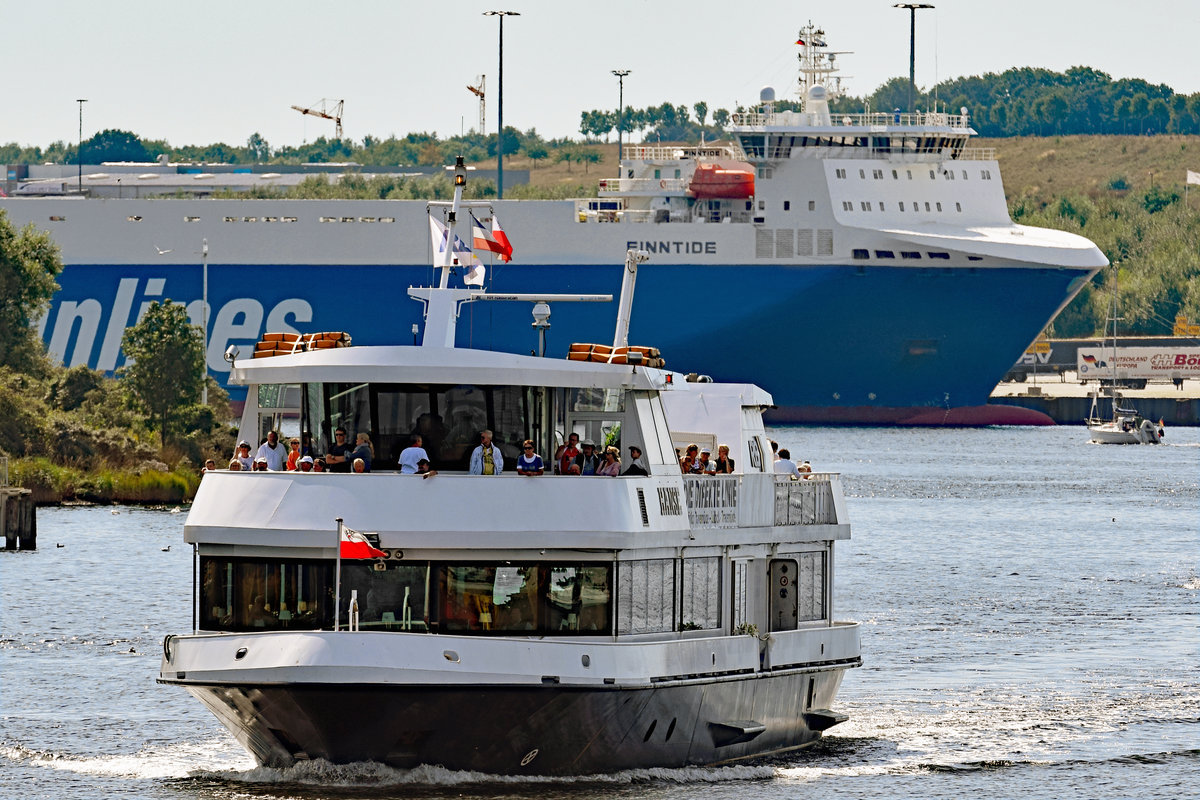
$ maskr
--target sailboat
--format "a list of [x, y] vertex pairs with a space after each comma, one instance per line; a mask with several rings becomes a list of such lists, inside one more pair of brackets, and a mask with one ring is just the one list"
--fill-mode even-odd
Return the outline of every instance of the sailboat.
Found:
[[[1088, 428], [1091, 442], [1099, 444], [1159, 444], [1164, 433], [1162, 419], [1157, 424], [1143, 417], [1133, 407], [1123, 407], [1117, 384], [1117, 283], [1116, 278], [1117, 270], [1114, 265], [1111, 309], [1109, 319], [1112, 331], [1112, 348], [1109, 363], [1111, 367], [1111, 379], [1107, 387], [1103, 386], [1093, 391], [1091, 409], [1085, 422]], [[1111, 400], [1111, 417], [1100, 417], [1101, 396]]]

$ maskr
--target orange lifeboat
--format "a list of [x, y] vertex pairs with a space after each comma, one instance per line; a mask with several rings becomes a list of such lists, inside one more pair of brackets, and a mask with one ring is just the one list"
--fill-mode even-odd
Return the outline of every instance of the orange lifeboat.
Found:
[[755, 189], [755, 171], [753, 166], [747, 163], [732, 161], [717, 161], [697, 164], [688, 190], [696, 199], [741, 199], [753, 196]]

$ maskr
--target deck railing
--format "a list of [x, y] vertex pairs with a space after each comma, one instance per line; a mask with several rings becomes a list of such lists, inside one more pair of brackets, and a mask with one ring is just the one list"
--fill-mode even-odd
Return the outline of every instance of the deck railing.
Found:
[[788, 111], [768, 113], [754, 112], [733, 113], [730, 118], [732, 125], [738, 127], [790, 127], [794, 126], [815, 127], [833, 126], [838, 127], [882, 128], [897, 127], [945, 127], [966, 128], [969, 123], [968, 115], [933, 112], [909, 113], [885, 113], [881, 112], [846, 114], [830, 114], [829, 122], [818, 122], [816, 114]]
[[684, 476], [684, 491], [686, 496], [689, 525], [695, 529], [801, 525], [825, 525], [838, 523], [834, 488], [839, 485], [840, 477], [832, 473], [810, 473], [806, 479], [794, 480], [785, 475], [751, 473], [742, 475]]

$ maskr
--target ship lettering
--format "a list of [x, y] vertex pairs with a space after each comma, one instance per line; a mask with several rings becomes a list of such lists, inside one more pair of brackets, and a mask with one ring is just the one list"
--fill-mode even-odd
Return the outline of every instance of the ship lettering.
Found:
[[679, 491], [677, 487], [658, 487], [658, 495], [660, 503], [660, 516], [680, 516], [682, 513]]
[[703, 254], [708, 255], [717, 255], [716, 241], [635, 241], [631, 240], [626, 242], [626, 249], [643, 250], [649, 253]]
[[[126, 327], [140, 321], [153, 301], [163, 301], [166, 278], [146, 278], [135, 316], [131, 319], [138, 296], [139, 278], [122, 278], [111, 301], [107, 305], [95, 298], [73, 301], [63, 300], [58, 304], [48, 338], [47, 349], [50, 356], [70, 367], [87, 366], [110, 374], [116, 370], [120, 357], [121, 340]], [[233, 342], [255, 342], [264, 330], [264, 306], [254, 298], [233, 298], [218, 308], [210, 308], [211, 328], [206, 356], [208, 369], [215, 372], [228, 372], [229, 367], [223, 358], [224, 350]], [[312, 322], [313, 310], [309, 302], [300, 298], [287, 298], [275, 304], [265, 316], [266, 331], [300, 333], [292, 324]], [[185, 304], [190, 322], [198, 326], [203, 320], [202, 299], [196, 299]], [[44, 340], [49, 318], [43, 317], [39, 324]], [[98, 352], [96, 345], [102, 329], [103, 333]], [[106, 307], [111, 309], [106, 322], [104, 318]]]

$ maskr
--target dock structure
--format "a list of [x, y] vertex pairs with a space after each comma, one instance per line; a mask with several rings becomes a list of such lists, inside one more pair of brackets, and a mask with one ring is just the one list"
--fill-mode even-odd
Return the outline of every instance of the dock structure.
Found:
[[10, 486], [8, 480], [8, 458], [0, 458], [0, 531], [3, 535], [5, 550], [36, 550], [36, 516], [32, 493], [29, 489]]
[[[1045, 413], [1058, 424], [1082, 424], [1089, 412], [1092, 392], [1097, 388], [1095, 383], [1081, 383], [1073, 372], [1065, 372], [1023, 382], [1005, 382], [998, 384], [990, 396], [989, 403], [1024, 407]], [[1188, 379], [1177, 383], [1149, 383], [1142, 389], [1120, 388], [1119, 393], [1138, 409], [1142, 416], [1155, 420], [1162, 419], [1167, 425], [1186, 426], [1200, 426], [1200, 381]]]

